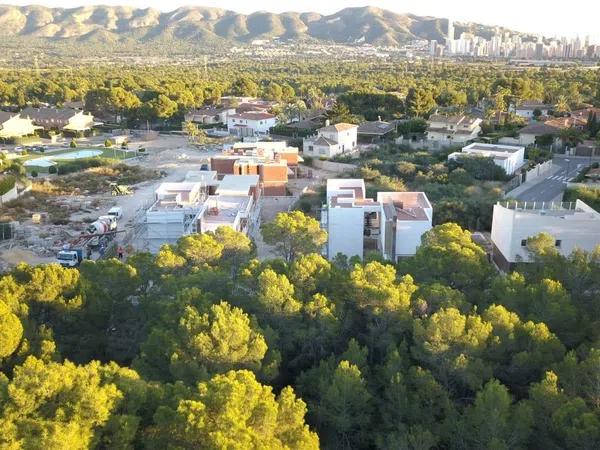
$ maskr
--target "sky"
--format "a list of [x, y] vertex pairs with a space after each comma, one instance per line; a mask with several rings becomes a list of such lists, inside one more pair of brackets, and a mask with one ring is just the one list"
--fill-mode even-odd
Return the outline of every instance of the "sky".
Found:
[[600, 43], [600, 28], [597, 23], [600, 16], [600, 0], [581, 0], [570, 4], [561, 0], [497, 0], [493, 2], [482, 0], [378, 0], [364, 1], [342, 0], [307, 0], [297, 1], [275, 0], [169, 0], [10, 0], [6, 1], [0, 0], [0, 3], [21, 5], [34, 4], [58, 7], [70, 7], [99, 4], [112, 5], [125, 5], [143, 8], [151, 7], [165, 11], [169, 11], [185, 5], [198, 5], [224, 8], [243, 13], [249, 13], [260, 10], [273, 12], [294, 11], [313, 11], [325, 14], [330, 14], [346, 7], [371, 5], [396, 12], [441, 17], [451, 17], [457, 21], [468, 21], [491, 25], [498, 25], [519, 31], [537, 33], [550, 37], [555, 36], [591, 36], [595, 42]]

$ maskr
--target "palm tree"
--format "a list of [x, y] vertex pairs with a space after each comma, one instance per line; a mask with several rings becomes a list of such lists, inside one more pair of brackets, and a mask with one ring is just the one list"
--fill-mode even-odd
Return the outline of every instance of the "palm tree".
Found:
[[186, 121], [184, 124], [184, 130], [183, 130], [187, 135], [188, 137], [188, 141], [191, 143], [195, 142], [197, 137], [199, 133], [199, 129], [198, 127], [194, 122], [190, 121]]
[[576, 128], [570, 127], [572, 128], [566, 128], [562, 129], [558, 132], [558, 136], [561, 140], [565, 146], [572, 148], [583, 142], [585, 137], [584, 133]]
[[560, 95], [562, 96], [559, 96], [556, 104], [554, 107], [555, 112], [562, 114], [568, 113], [571, 110], [568, 101], [564, 95]]

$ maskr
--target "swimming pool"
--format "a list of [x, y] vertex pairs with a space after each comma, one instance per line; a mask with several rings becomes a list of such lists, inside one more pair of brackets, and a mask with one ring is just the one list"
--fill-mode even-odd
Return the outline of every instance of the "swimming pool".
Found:
[[61, 160], [68, 160], [88, 158], [97, 156], [102, 155], [103, 152], [100, 150], [95, 150], [90, 149], [86, 150], [79, 150], [67, 153], [65, 153], [54, 156], [50, 155], [44, 159]]
[[50, 155], [25, 161], [24, 166], [48, 167], [57, 164], [53, 161], [69, 161], [71, 160], [89, 158], [99, 156], [103, 154], [102, 150], [90, 149], [83, 149], [55, 155]]

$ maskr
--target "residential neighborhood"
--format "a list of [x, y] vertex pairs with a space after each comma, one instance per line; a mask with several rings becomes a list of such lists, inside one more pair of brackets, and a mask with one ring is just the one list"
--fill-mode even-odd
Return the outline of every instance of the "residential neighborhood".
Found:
[[566, 5], [508, 0], [499, 5], [452, 2], [305, 3], [251, 3], [223, 0], [218, 5], [112, 4], [16, 5], [10, 0], [0, 8], [0, 448], [14, 450], [206, 450], [593, 450], [600, 449], [600, 63], [599, 7], [594, 2]]

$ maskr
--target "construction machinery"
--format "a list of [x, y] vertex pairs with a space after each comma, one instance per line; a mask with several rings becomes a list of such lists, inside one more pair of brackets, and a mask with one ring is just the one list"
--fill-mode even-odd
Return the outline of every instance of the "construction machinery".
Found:
[[133, 192], [129, 186], [124, 185], [120, 185], [114, 182], [112, 182], [111, 184], [110, 182], [111, 194], [114, 196], [118, 196], [129, 195], [133, 194]]

